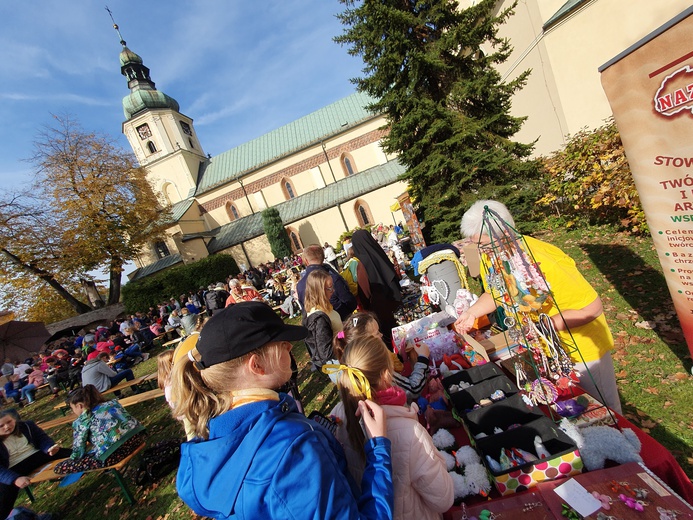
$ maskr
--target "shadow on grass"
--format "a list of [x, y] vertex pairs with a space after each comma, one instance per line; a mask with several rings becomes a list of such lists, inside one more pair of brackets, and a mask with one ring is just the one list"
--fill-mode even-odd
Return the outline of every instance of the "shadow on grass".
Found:
[[[594, 244], [582, 243], [579, 247], [584, 250], [594, 264], [633, 309], [646, 321], [654, 321], [656, 316], [673, 310], [673, 305], [664, 276], [660, 272], [649, 265], [628, 247], [620, 245]], [[682, 334], [668, 333], [655, 329], [654, 331], [660, 338], [680, 360], [688, 372], [692, 363], [687, 345]]]

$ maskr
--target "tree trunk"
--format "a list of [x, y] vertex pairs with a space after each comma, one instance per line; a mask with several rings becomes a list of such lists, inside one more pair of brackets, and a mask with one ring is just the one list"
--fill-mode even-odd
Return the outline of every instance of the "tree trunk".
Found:
[[25, 271], [39, 278], [49, 284], [61, 297], [66, 300], [77, 313], [82, 314], [93, 310], [91, 307], [83, 303], [70, 294], [51, 274], [30, 264], [26, 264], [19, 258], [3, 247], [0, 250], [11, 262]]
[[107, 305], [112, 305], [118, 303], [120, 299], [121, 289], [121, 279], [123, 267], [123, 262], [121, 258], [117, 257], [112, 257], [110, 262], [109, 285], [109, 295]]

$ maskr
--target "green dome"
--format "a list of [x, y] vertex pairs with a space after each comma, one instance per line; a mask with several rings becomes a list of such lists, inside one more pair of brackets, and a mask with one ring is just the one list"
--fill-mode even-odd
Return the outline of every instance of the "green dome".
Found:
[[179, 105], [177, 101], [159, 90], [137, 90], [123, 98], [123, 107], [126, 120], [128, 120], [133, 116], [143, 110], [148, 109], [171, 109], [177, 112], [179, 111]]
[[124, 46], [120, 54], [120, 61], [121, 67], [131, 63], [135, 63], [142, 64], [143, 62], [142, 58], [127, 47]]

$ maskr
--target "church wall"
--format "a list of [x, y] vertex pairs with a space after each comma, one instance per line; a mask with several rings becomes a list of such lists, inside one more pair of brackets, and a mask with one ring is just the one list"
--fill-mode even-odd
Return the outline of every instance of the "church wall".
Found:
[[[546, 155], [562, 147], [568, 134], [574, 134], [584, 128], [598, 128], [612, 113], [601, 85], [597, 68], [690, 6], [689, 0], [673, 0], [665, 2], [653, 2], [649, 0], [632, 0], [626, 3], [590, 1], [544, 32], [542, 26], [565, 4], [565, 0], [527, 0], [516, 5], [515, 12], [499, 30], [499, 37], [509, 38], [514, 50], [509, 59], [497, 67], [505, 81], [511, 81], [526, 69], [533, 69], [526, 86], [513, 96], [511, 114], [529, 117], [513, 139], [528, 143], [539, 138], [534, 155]], [[501, 0], [497, 12], [512, 5], [512, 0]], [[473, 0], [458, 0], [462, 8], [468, 7]]]
[[204, 239], [200, 238], [197, 238], [183, 242], [182, 240], [182, 234], [177, 234], [172, 237], [181, 256], [185, 264], [190, 263], [205, 258], [209, 255]]

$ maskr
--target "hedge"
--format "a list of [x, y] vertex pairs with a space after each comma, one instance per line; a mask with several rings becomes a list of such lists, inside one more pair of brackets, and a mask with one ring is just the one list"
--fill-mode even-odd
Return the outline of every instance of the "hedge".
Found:
[[143, 279], [128, 283], [122, 288], [124, 306], [127, 312], [145, 311], [173, 297], [177, 299], [182, 294], [187, 294], [191, 291], [196, 291], [201, 287], [206, 287], [211, 284], [226, 280], [230, 276], [236, 276], [240, 271], [234, 258], [230, 255], [221, 253], [207, 257], [189, 264], [176, 266]]

